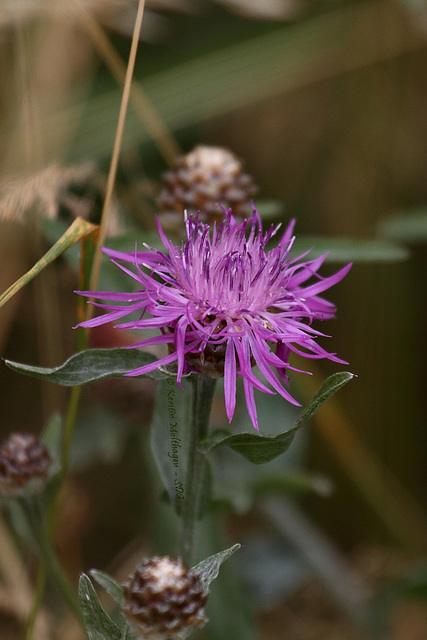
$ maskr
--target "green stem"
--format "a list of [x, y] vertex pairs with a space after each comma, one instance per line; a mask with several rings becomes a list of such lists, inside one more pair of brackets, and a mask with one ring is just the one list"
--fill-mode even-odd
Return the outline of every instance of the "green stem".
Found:
[[68, 474], [71, 443], [73, 434], [81, 396], [82, 386], [76, 386], [72, 388], [68, 408], [62, 439], [61, 456], [61, 480], [55, 496], [52, 501], [48, 515], [48, 527], [51, 538], [55, 530], [58, 514], [60, 504], [61, 492], [63, 488]]
[[186, 483], [182, 511], [182, 519], [180, 543], [180, 553], [188, 566], [192, 565], [195, 541], [195, 532], [200, 506], [200, 502], [205, 464], [205, 455], [199, 451], [199, 444], [207, 435], [210, 415], [216, 380], [204, 374], [197, 374], [192, 377], [193, 387], [193, 394], [188, 449]]
[[[78, 599], [72, 588], [59, 563], [54, 550], [39, 506], [36, 501], [37, 498], [31, 497], [21, 501], [24, 512], [26, 515], [31, 532], [38, 547], [43, 563], [58, 587], [64, 599], [77, 618], [81, 621], [82, 617]], [[45, 585], [41, 584], [40, 588]]]
[[37, 506], [26, 500], [23, 506], [42, 558], [42, 563], [38, 575], [32, 607], [27, 622], [25, 632], [25, 640], [31, 640], [39, 609], [42, 601], [46, 579], [46, 569], [50, 572], [70, 607], [81, 621], [81, 613], [78, 601], [62, 571], [53, 549], [51, 540], [55, 530], [59, 509], [61, 492], [68, 474], [70, 449], [76, 419], [81, 395], [82, 387], [73, 387], [71, 393], [63, 435], [61, 453], [61, 481], [55, 496], [52, 501], [46, 520], [46, 526]]
[[64, 430], [61, 457], [61, 463], [62, 483], [66, 478], [68, 473], [70, 448], [80, 401], [82, 390], [82, 386], [77, 386], [72, 388], [68, 409]]
[[61, 495], [61, 491], [63, 487], [69, 471], [69, 461], [72, 438], [80, 401], [82, 387], [72, 387], [63, 434], [61, 452], [61, 479], [60, 484], [52, 501], [46, 517], [46, 524], [41, 516], [38, 520], [38, 514], [31, 513], [33, 509], [32, 505], [24, 507], [30, 522], [30, 526], [37, 541], [42, 558], [42, 563], [38, 575], [32, 607], [27, 622], [25, 632], [25, 640], [31, 640], [39, 609], [42, 601], [46, 579], [46, 569], [48, 569], [57, 583], [69, 605], [80, 620], [81, 614], [79, 605], [56, 559], [51, 541], [53, 537], [57, 521]]
[[33, 634], [36, 621], [39, 609], [40, 609], [41, 603], [43, 597], [46, 580], [46, 569], [45, 564], [42, 563], [39, 568], [38, 571], [36, 584], [32, 606], [26, 623], [25, 632], [25, 640], [31, 640]]

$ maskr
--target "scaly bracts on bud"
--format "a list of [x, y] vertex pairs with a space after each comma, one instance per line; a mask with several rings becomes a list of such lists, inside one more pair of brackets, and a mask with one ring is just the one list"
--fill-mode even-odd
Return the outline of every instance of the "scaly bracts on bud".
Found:
[[218, 147], [199, 145], [191, 152], [178, 158], [174, 169], [163, 175], [164, 186], [158, 199], [159, 209], [167, 224], [167, 216], [178, 218], [178, 222], [182, 220], [185, 209], [188, 215], [199, 213], [200, 221], [210, 223], [217, 222], [224, 218], [224, 213], [222, 208], [226, 209], [232, 208], [234, 215], [240, 219], [251, 215], [251, 201], [258, 190], [249, 174], [244, 173], [242, 163], [231, 151]]
[[9, 497], [15, 497], [27, 494], [39, 492], [47, 478], [52, 461], [50, 454], [44, 444], [32, 434], [14, 433], [0, 446], [0, 490], [3, 495]]
[[204, 606], [207, 599], [207, 594], [204, 590], [198, 575], [194, 570], [189, 570], [180, 559], [173, 559], [167, 556], [160, 557], [155, 556], [144, 561], [129, 578], [123, 586], [124, 590], [124, 603], [122, 607], [124, 613], [136, 626], [137, 630], [143, 633], [143, 638], [171, 638], [180, 640], [186, 637], [192, 630], [205, 624], [207, 620], [204, 611]]

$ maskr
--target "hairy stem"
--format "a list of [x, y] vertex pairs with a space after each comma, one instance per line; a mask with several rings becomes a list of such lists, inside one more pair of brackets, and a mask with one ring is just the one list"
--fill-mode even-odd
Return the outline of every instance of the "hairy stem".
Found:
[[210, 415], [216, 380], [209, 376], [202, 374], [196, 374], [193, 378], [193, 396], [188, 451], [185, 493], [182, 510], [182, 520], [180, 544], [180, 552], [187, 565], [192, 566], [197, 521], [200, 508], [200, 502], [205, 465], [205, 455], [199, 451], [199, 443], [207, 436]]

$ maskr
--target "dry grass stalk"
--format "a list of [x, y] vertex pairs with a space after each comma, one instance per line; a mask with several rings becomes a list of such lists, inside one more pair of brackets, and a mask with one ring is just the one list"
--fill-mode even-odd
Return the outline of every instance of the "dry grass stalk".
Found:
[[[139, 0], [138, 11], [136, 18], [125, 82], [120, 109], [113, 151], [108, 178], [100, 229], [97, 240], [97, 249], [92, 270], [90, 285], [91, 290], [95, 290], [98, 282], [101, 260], [100, 248], [104, 242], [108, 225], [108, 221], [116, 176], [121, 145], [123, 137], [124, 126], [129, 99], [138, 45], [145, 5], [145, 0]], [[88, 314], [93, 313], [93, 305], [88, 305]]]
[[[160, 117], [140, 84], [132, 80], [130, 99], [138, 115], [168, 164], [172, 165], [176, 157], [181, 154], [180, 148]], [[81, 0], [73, 0], [82, 24], [90, 36], [98, 52], [110, 70], [119, 85], [124, 86], [126, 78], [126, 67], [101, 26], [93, 15], [85, 7]]]

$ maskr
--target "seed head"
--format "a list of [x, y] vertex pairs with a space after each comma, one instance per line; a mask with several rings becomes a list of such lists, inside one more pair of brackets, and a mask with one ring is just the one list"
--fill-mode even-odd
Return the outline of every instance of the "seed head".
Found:
[[48, 450], [40, 440], [31, 434], [14, 433], [0, 446], [0, 490], [3, 495], [10, 497], [31, 493], [36, 493], [40, 491], [48, 475], [52, 460]]
[[202, 626], [207, 622], [204, 610], [204, 605], [207, 599], [207, 594], [204, 590], [198, 574], [194, 571], [188, 569], [180, 559], [173, 559], [167, 556], [155, 556], [144, 561], [123, 585], [125, 598], [122, 607], [124, 613], [137, 627], [142, 632], [144, 637], [155, 639], [171, 638], [180, 640], [186, 637], [194, 628]]

